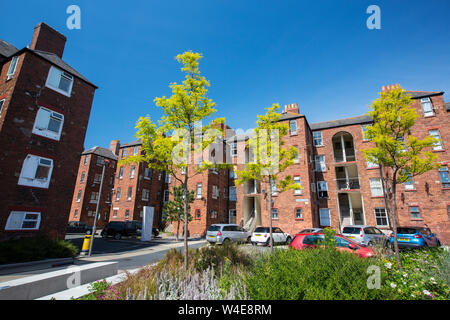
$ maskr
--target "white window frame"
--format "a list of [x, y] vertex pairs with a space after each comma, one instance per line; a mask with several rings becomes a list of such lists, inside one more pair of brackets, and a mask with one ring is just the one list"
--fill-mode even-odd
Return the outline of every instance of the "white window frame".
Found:
[[[297, 207], [296, 209], [295, 207], [295, 219], [303, 219], [303, 212], [302, 208]], [[298, 217], [298, 210], [300, 210], [300, 217]]]
[[7, 99], [0, 99], [0, 117], [1, 115], [1, 114], [4, 104], [6, 100]]
[[415, 189], [414, 182], [412, 175], [407, 173], [407, 174], [409, 178], [409, 180], [404, 183], [405, 190], [413, 190]]
[[148, 189], [143, 189], [142, 194], [142, 200], [145, 201], [149, 201], [150, 197], [150, 190]]
[[[322, 131], [313, 131], [313, 145], [316, 146], [323, 146], [323, 138]], [[315, 136], [316, 134], [320, 134], [320, 138], [317, 137]], [[318, 140], [320, 139], [320, 144], [317, 144], [316, 141]]]
[[135, 146], [133, 150], [133, 155], [137, 155], [139, 151], [139, 147], [137, 146]]
[[[382, 182], [381, 179], [382, 178], [370, 178], [369, 180], [372, 197], [380, 197], [384, 195]], [[380, 192], [377, 192], [377, 190], [380, 190]]]
[[[325, 172], [326, 170], [325, 155], [316, 155], [315, 158], [315, 171], [318, 172]], [[319, 160], [322, 159], [323, 159], [323, 161]]]
[[212, 198], [214, 199], [218, 199], [219, 195], [218, 188], [216, 185], [213, 185], [212, 188]]
[[130, 178], [134, 178], [135, 174], [136, 167], [135, 166], [131, 166], [130, 177]]
[[91, 192], [90, 203], [97, 203], [99, 199], [99, 192]]
[[432, 145], [432, 150], [443, 150], [443, 146], [439, 130], [437, 129], [431, 129], [433, 130], [429, 130], [428, 132], [430, 136], [435, 138], [439, 140], [438, 141]]
[[[64, 71], [53, 66], [51, 66], [48, 75], [45, 86], [51, 89], [68, 97], [70, 97], [74, 81], [74, 77], [68, 73]], [[59, 88], [60, 82], [58, 83], [58, 86], [55, 86], [55, 84], [51, 82], [54, 80], [59, 76], [59, 81], [60, 81], [61, 81], [61, 77], [63, 77], [67, 80], [68, 80], [72, 81], [70, 83], [68, 92], [65, 91]]]
[[[389, 218], [387, 214], [386, 208], [375, 208], [374, 211], [376, 226], [380, 227], [384, 227], [389, 226]], [[386, 220], [386, 224], [378, 224], [378, 219], [384, 219]], [[382, 213], [384, 213], [384, 217], [379, 215]], [[378, 212], [378, 216], [377, 214]], [[382, 210], [384, 211], [381, 211]]]
[[234, 186], [230, 186], [229, 189], [229, 200], [232, 201], [237, 201], [237, 194], [236, 187]]
[[[420, 210], [419, 206], [410, 206], [409, 209], [410, 219], [413, 220], [420, 220], [422, 219]], [[414, 217], [412, 216], [413, 212], [414, 214], [418, 214], [418, 217]], [[416, 208], [417, 208], [417, 211], [411, 209]]]
[[89, 155], [85, 155], [84, 161], [84, 165], [87, 165], [89, 157]]
[[[318, 181], [317, 183], [318, 197], [321, 198], [327, 198], [329, 197], [328, 193], [328, 189], [327, 182], [325, 181]], [[326, 197], [320, 194], [324, 192], [326, 192]], [[322, 187], [325, 186], [325, 188]]]
[[[50, 109], [40, 106], [36, 114], [35, 121], [33, 127], [32, 133], [41, 136], [54, 140], [59, 141], [61, 136], [62, 129], [64, 124], [64, 115]], [[50, 122], [51, 120], [55, 121], [59, 121], [60, 123], [59, 131], [57, 132], [50, 130], [49, 129]]]
[[152, 174], [153, 176], [151, 169], [147, 167], [147, 168], [144, 169], [144, 179], [149, 180], [153, 179], [152, 178]]
[[116, 201], [119, 201], [120, 200], [121, 188], [119, 187], [117, 188], [116, 197]]
[[[279, 219], [279, 213], [278, 208], [272, 208], [272, 219]], [[276, 213], [275, 215], [273, 214]]]
[[[441, 184], [442, 187], [445, 188], [449, 188], [450, 186], [449, 170], [447, 166], [444, 166], [440, 168], [439, 167], [438, 171]], [[444, 181], [445, 175], [445, 173], [447, 178], [446, 180], [448, 181]], [[444, 174], [441, 174], [442, 173]]]
[[124, 168], [123, 166], [119, 168], [119, 179], [122, 179], [123, 178]]
[[[6, 222], [5, 230], [39, 230], [41, 218], [41, 212], [37, 212], [15, 211], [11, 211], [8, 217], [7, 224]], [[25, 228], [23, 227], [24, 223], [30, 221], [36, 222], [36, 225], [32, 228]], [[27, 219], [27, 215], [37, 215], [37, 219]], [[20, 225], [20, 227], [16, 226]]]
[[[19, 59], [19, 56], [14, 56], [11, 60], [10, 66], [9, 66], [7, 74], [7, 80], [8, 80], [12, 79], [16, 71]], [[13, 67], [13, 70], [10, 69]]]
[[101, 183], [102, 175], [100, 174], [95, 174], [93, 183], [95, 184], [99, 184]]
[[[436, 115], [435, 114], [434, 108], [431, 99], [428, 97], [424, 97], [426, 98], [421, 98], [421, 104], [424, 116], [424, 117], [428, 117]], [[430, 106], [429, 110], [425, 110], [425, 105], [429, 105]]]
[[77, 193], [77, 198], [76, 202], [80, 202], [81, 201], [82, 191], [83, 190], [79, 190], [78, 195]]
[[165, 179], [165, 183], [169, 183], [167, 184], [171, 183], [171, 175], [170, 174], [166, 174]]
[[371, 125], [363, 125], [361, 126], [362, 134], [362, 140], [365, 141], [369, 141], [369, 139], [367, 139], [366, 134], [365, 136], [366, 130], [366, 128]]
[[127, 198], [127, 200], [131, 200], [132, 198], [133, 193], [133, 189], [132, 187], [128, 187]]
[[233, 142], [231, 145], [231, 155], [233, 156], [237, 156], [237, 151], [238, 147], [237, 146], [237, 142]]
[[299, 162], [300, 155], [299, 152], [300, 154], [299, 148], [298, 146], [294, 146], [295, 149], [296, 147], [296, 155], [293, 162], [295, 163], [293, 164], [298, 164]]
[[[331, 226], [331, 225], [330, 208], [319, 208], [319, 215], [320, 225], [323, 226]], [[323, 215], [324, 212], [326, 212], [327, 216], [325, 220], [328, 220], [328, 224], [323, 223], [325, 217]]]
[[126, 157], [126, 149], [128, 149], [124, 147], [122, 150], [122, 158]]
[[81, 175], [80, 183], [84, 183], [85, 181], [85, 177], [86, 175], [84, 170]]
[[368, 169], [378, 168], [379, 166], [379, 164], [372, 162], [366, 159], [366, 164]]
[[[297, 120], [294, 119], [289, 121], [289, 127], [290, 135], [297, 135], [298, 128], [297, 125]], [[293, 130], [292, 125], [295, 124], [295, 130]]]
[[[21, 173], [19, 177], [18, 185], [26, 186], [43, 188], [48, 190], [51, 179], [54, 163], [53, 159], [37, 156], [32, 154], [28, 154], [25, 159], [23, 163]], [[49, 168], [48, 174], [46, 179], [42, 179], [36, 178], [36, 174], [39, 167], [40, 166]], [[46, 163], [42, 163], [45, 162], [50, 162], [50, 164]]]
[[[301, 177], [299, 176], [294, 176], [293, 179], [294, 183], [300, 185], [298, 186], [302, 186], [301, 181]], [[302, 189], [294, 189], [294, 195], [302, 195], [303, 191]]]
[[168, 202], [169, 200], [170, 193], [169, 190], [164, 190], [163, 202]]
[[197, 183], [196, 190], [196, 199], [201, 199], [202, 195], [202, 183]]

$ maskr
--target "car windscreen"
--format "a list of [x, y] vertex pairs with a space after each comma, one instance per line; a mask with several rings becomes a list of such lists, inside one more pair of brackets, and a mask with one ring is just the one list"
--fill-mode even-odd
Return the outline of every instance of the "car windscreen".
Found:
[[214, 231], [220, 231], [220, 226], [215, 225], [211, 225], [207, 230], [208, 231], [216, 232]]
[[398, 228], [397, 229], [397, 233], [400, 234], [413, 234], [417, 233], [418, 230], [414, 228], [410, 228], [400, 227]]
[[359, 234], [361, 228], [357, 227], [344, 227], [343, 232], [345, 234]]
[[305, 236], [303, 240], [303, 244], [311, 245], [315, 245], [322, 241], [324, 241], [324, 236], [322, 235], [307, 235], [309, 236]]
[[253, 231], [256, 233], [266, 233], [270, 232], [269, 229], [270, 228], [262, 227], [258, 227]]

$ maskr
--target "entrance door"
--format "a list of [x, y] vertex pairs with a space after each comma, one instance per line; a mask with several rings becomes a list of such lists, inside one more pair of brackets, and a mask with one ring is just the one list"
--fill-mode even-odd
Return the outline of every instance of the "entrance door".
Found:
[[236, 210], [229, 210], [229, 223], [232, 224], [236, 224]]

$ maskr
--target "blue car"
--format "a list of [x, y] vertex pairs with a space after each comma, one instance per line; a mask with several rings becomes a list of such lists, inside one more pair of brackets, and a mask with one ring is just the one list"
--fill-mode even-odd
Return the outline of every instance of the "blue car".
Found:
[[[439, 247], [441, 244], [438, 238], [435, 234], [431, 232], [430, 228], [426, 227], [397, 227], [397, 236], [398, 244], [399, 248], [412, 248], [435, 247]], [[390, 238], [390, 242], [392, 249], [394, 245], [394, 237], [392, 232]]]

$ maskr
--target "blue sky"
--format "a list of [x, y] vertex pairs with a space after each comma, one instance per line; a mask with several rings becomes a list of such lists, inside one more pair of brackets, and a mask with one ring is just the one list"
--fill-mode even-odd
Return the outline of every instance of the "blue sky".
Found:
[[[7, 1], [1, 6], [4, 14], [0, 20], [0, 37], [21, 49], [30, 43], [34, 26], [42, 20], [68, 37], [63, 59], [84, 75], [99, 87], [95, 95], [85, 142], [86, 148], [98, 145], [108, 147], [111, 139], [120, 139], [123, 144], [134, 140], [135, 124], [139, 116], [149, 114], [156, 122], [162, 114], [153, 102], [155, 97], [170, 95], [169, 82], [182, 82], [183, 76], [174, 57], [179, 53], [190, 50], [202, 53], [205, 57], [201, 62], [201, 71], [211, 83], [209, 95], [217, 104], [217, 116], [225, 117], [230, 127], [247, 129], [255, 124], [256, 115], [264, 113], [264, 108], [276, 103], [281, 104], [298, 103], [301, 113], [305, 114], [310, 123], [360, 115], [366, 113], [372, 100], [376, 99], [382, 85], [398, 83], [408, 90], [445, 91], [444, 100], [450, 101], [450, 0], [409, 1], [355, 0], [276, 1], [252, 0], [245, 1], [205, 0], [177, 1], [103, 1], [82, 0], [60, 1], [19, 1]], [[76, 3], [81, 9], [81, 30], [69, 30], [66, 26], [66, 7]], [[366, 27], [367, 7], [374, 4], [381, 8], [381, 30], [370, 30]]]

